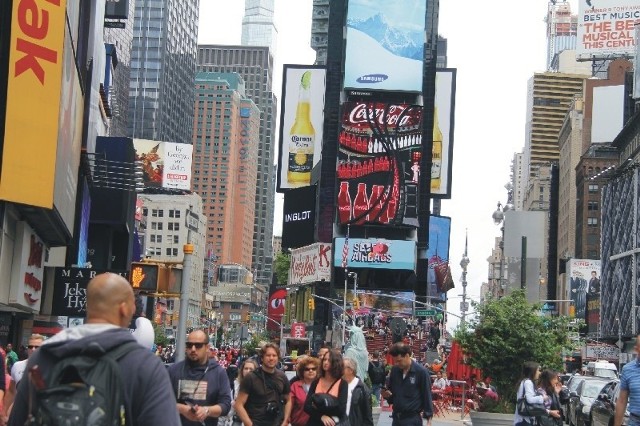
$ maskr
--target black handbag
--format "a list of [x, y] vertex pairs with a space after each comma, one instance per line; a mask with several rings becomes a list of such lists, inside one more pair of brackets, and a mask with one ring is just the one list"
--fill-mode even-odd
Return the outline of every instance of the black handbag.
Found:
[[338, 379], [328, 388], [326, 393], [315, 393], [311, 395], [311, 400], [314, 406], [319, 413], [327, 415], [331, 415], [339, 410], [339, 406], [340, 404], [338, 398], [328, 393], [333, 387], [337, 383]]
[[524, 385], [523, 383], [523, 391], [522, 398], [517, 399], [517, 410], [518, 414], [524, 417], [530, 417], [547, 416], [547, 409], [543, 403], [531, 403], [527, 402], [525, 394]]

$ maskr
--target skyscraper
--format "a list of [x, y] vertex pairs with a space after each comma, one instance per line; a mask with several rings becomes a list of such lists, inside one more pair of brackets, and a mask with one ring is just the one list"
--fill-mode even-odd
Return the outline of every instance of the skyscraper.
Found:
[[552, 64], [557, 55], [566, 50], [575, 50], [577, 39], [577, 15], [572, 15], [570, 3], [567, 0], [559, 2], [555, 1], [549, 1], [547, 16], [545, 19], [547, 26], [547, 61], [546, 59], [547, 70], [552, 69]]
[[245, 83], [246, 95], [256, 104], [261, 113], [260, 120], [260, 136], [258, 150], [258, 165], [255, 200], [255, 218], [253, 232], [253, 245], [252, 268], [255, 272], [256, 282], [265, 285], [270, 285], [272, 270], [272, 243], [275, 187], [274, 180], [275, 123], [277, 100], [272, 91], [273, 65], [273, 57], [268, 47], [209, 45], [199, 45], [197, 71], [204, 72], [239, 73]]
[[135, 6], [134, 30], [131, 57], [131, 69], [129, 93], [129, 109], [128, 136], [136, 138], [183, 143], [191, 143], [193, 120], [193, 104], [199, 12], [197, 0], [187, 0], [176, 2], [165, 0], [137, 0]]
[[277, 30], [275, 26], [273, 18], [274, 14], [274, 0], [245, 0], [245, 13], [242, 23], [242, 30], [241, 45], [246, 46], [265, 46], [270, 48], [273, 56], [276, 57], [277, 37]]
[[207, 220], [206, 243], [213, 251], [219, 263], [238, 263], [250, 271], [252, 264], [256, 184], [260, 112], [253, 102], [246, 97], [242, 78], [236, 73], [197, 73], [196, 78], [196, 88], [194, 134], [193, 142], [194, 152], [192, 189], [203, 197], [203, 210]]

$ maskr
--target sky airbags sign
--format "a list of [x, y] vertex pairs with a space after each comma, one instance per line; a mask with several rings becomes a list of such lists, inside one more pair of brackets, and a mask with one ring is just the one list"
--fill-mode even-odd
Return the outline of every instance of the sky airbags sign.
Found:
[[[416, 243], [413, 241], [395, 240], [350, 238], [348, 242], [347, 268], [369, 268], [384, 269], [415, 270], [416, 262]], [[342, 255], [345, 242], [345, 238], [337, 238], [335, 241], [334, 260], [334, 266], [338, 267], [342, 267]]]

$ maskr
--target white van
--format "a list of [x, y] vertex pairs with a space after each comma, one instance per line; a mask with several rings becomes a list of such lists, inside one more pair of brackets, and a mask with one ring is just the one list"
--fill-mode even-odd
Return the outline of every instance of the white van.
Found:
[[618, 373], [616, 365], [606, 360], [598, 360], [594, 361], [588, 362], [587, 367], [587, 374], [594, 376], [614, 379], [618, 378]]

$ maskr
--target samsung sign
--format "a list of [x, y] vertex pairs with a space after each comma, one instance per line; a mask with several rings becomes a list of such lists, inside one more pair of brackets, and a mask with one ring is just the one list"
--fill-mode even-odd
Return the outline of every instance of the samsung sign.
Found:
[[292, 249], [306, 246], [315, 242], [314, 238], [316, 209], [316, 185], [305, 187], [292, 189], [284, 194], [283, 224], [282, 245], [283, 249], [291, 248]]

